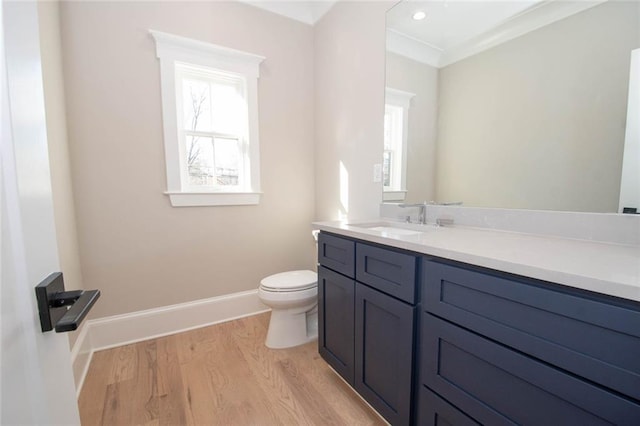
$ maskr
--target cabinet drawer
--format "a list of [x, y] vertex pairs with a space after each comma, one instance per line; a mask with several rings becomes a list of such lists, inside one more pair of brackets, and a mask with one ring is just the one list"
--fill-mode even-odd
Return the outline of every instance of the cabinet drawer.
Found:
[[415, 256], [390, 250], [358, 243], [356, 247], [356, 279], [361, 282], [381, 291], [412, 304], [416, 302], [416, 267], [417, 261]]
[[568, 425], [598, 425], [602, 424], [635, 425], [640, 424], [640, 405], [580, 379], [428, 314], [423, 314], [422, 382], [482, 424], [501, 425], [505, 424]]
[[320, 232], [318, 239], [318, 263], [352, 278], [354, 277], [355, 263], [355, 242], [349, 240]]
[[540, 284], [527, 283], [431, 261], [426, 261], [424, 270], [423, 306], [425, 310], [478, 333], [636, 399], [640, 400], [640, 311], [591, 298], [566, 293]]
[[418, 410], [418, 419], [417, 424], [423, 426], [480, 426], [480, 425], [455, 407], [424, 386], [420, 386], [419, 405]]

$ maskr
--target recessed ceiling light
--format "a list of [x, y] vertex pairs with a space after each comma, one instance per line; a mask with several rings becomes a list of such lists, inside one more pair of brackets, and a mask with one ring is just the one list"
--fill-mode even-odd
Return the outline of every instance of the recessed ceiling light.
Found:
[[414, 20], [421, 20], [425, 19], [426, 15], [427, 14], [423, 11], [418, 11], [414, 13], [412, 17], [413, 17]]

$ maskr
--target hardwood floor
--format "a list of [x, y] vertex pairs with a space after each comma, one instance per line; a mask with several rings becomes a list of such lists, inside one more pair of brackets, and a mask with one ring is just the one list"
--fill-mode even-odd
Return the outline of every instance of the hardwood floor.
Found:
[[316, 342], [290, 349], [272, 350], [263, 346], [270, 316], [266, 313], [204, 328], [94, 353], [79, 401], [82, 425], [371, 425], [385, 424], [326, 364], [318, 355]]

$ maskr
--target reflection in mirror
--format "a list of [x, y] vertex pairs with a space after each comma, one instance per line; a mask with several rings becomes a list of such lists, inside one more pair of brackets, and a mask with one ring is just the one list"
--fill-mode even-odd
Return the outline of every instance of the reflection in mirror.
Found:
[[385, 94], [384, 137], [383, 163], [383, 188], [386, 199], [395, 200], [404, 199], [406, 191], [407, 149], [408, 127], [408, 118], [411, 99], [415, 96], [413, 93], [387, 88]]
[[[409, 107], [403, 109], [406, 119], [403, 152], [393, 152], [389, 138], [394, 120], [389, 114], [395, 101], [388, 94], [385, 113], [385, 179], [398, 174], [395, 185], [385, 185], [384, 199], [406, 202], [463, 202], [465, 206], [592, 212], [621, 212], [623, 208], [640, 209], [640, 125], [639, 98], [640, 50], [636, 50], [632, 68], [632, 50], [640, 48], [640, 1], [508, 1], [494, 2], [445, 0], [441, 1], [401, 2], [387, 13], [387, 47], [386, 80], [387, 92], [410, 93]], [[426, 12], [426, 18], [417, 22], [411, 16], [418, 11]], [[392, 161], [399, 156], [405, 158], [405, 163]]]

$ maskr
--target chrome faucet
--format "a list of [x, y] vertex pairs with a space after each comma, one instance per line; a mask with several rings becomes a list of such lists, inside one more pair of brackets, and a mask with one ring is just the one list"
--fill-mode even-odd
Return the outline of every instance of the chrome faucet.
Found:
[[408, 204], [399, 204], [398, 207], [405, 208], [415, 207], [419, 207], [420, 209], [418, 218], [419, 224], [426, 224], [426, 212], [427, 204], [428, 204], [426, 201], [422, 203]]

